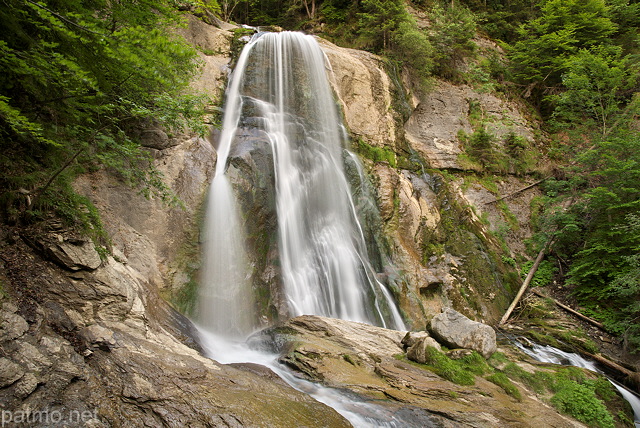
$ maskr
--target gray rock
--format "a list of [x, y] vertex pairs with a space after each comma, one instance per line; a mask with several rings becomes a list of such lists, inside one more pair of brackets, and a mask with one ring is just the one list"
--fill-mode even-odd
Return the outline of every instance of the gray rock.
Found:
[[446, 353], [447, 357], [452, 358], [450, 359], [458, 360], [468, 356], [472, 354], [473, 350], [469, 349], [465, 349], [463, 348], [461, 349], [456, 349], [449, 351]]
[[84, 270], [94, 270], [98, 268], [102, 262], [99, 255], [95, 249], [93, 243], [86, 241], [81, 241], [77, 243], [72, 243], [68, 242], [43, 244], [46, 252], [55, 262], [73, 271]]
[[37, 377], [32, 373], [26, 373], [18, 383], [14, 391], [14, 395], [19, 398], [24, 398], [28, 396], [35, 390], [39, 383]]
[[3, 388], [12, 384], [24, 376], [24, 371], [21, 366], [6, 358], [0, 358], [0, 388]]
[[421, 340], [425, 338], [430, 336], [427, 331], [421, 331], [415, 332], [409, 331], [403, 338], [401, 342], [405, 349], [411, 348], [412, 347]]
[[111, 350], [116, 344], [113, 331], [97, 324], [93, 324], [80, 330], [79, 334], [85, 341], [87, 348], [98, 348], [107, 351]]
[[161, 150], [178, 145], [178, 142], [176, 139], [170, 139], [164, 130], [157, 128], [150, 128], [142, 131], [141, 134], [141, 146], [159, 150]]
[[424, 364], [427, 362], [426, 353], [428, 347], [433, 347], [440, 351], [441, 351], [441, 346], [433, 337], [427, 336], [416, 341], [407, 351], [407, 358], [413, 361]]
[[496, 334], [492, 327], [485, 324], [473, 321], [453, 309], [447, 308], [441, 313], [435, 316], [432, 320], [430, 326], [430, 330], [433, 336], [437, 338], [442, 343], [453, 348], [465, 348], [474, 350], [480, 353], [483, 357], [488, 358], [496, 351]]
[[24, 333], [28, 331], [28, 324], [25, 319], [15, 313], [17, 309], [14, 305], [5, 303], [2, 310], [0, 313], [0, 342], [16, 339], [24, 335]]

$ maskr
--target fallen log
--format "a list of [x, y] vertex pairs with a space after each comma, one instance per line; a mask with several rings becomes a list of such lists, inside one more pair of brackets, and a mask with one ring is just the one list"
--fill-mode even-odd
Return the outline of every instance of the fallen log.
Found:
[[510, 198], [518, 194], [536, 186], [542, 183], [548, 179], [552, 176], [548, 176], [538, 181], [511, 193], [501, 197], [485, 203], [485, 205], [496, 203], [503, 200]]
[[604, 331], [607, 331], [603, 324], [573, 309], [568, 306], [561, 303], [555, 299], [551, 298], [536, 290], [532, 290], [532, 293], [542, 298], [550, 299], [559, 307], [568, 312], [589, 323], [599, 328]]
[[546, 251], [547, 245], [538, 253], [537, 257], [526, 278], [514, 299], [504, 315], [501, 319], [498, 325], [500, 326], [504, 324], [509, 318], [511, 314], [520, 300], [534, 276], [538, 268], [544, 257]]

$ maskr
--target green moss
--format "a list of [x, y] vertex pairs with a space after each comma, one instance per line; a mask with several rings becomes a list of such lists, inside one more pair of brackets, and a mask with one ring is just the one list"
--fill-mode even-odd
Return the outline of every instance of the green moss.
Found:
[[557, 386], [558, 390], [551, 399], [551, 404], [561, 412], [571, 415], [572, 417], [593, 427], [607, 428], [615, 426], [613, 418], [602, 401], [595, 396], [594, 390], [587, 385], [581, 384], [572, 380], [562, 380]]
[[362, 139], [358, 139], [356, 143], [354, 148], [356, 152], [365, 158], [369, 159], [375, 162], [388, 162], [391, 167], [396, 168], [397, 164], [397, 160], [395, 152], [390, 149], [386, 147], [376, 147], [371, 145], [367, 143]]
[[509, 395], [520, 401], [523, 399], [519, 390], [510, 380], [507, 376], [503, 373], [498, 372], [488, 376], [485, 379], [499, 386]]
[[343, 354], [342, 356], [345, 361], [354, 366], [359, 366], [359, 361], [358, 363], [357, 357], [347, 354]]
[[553, 375], [547, 372], [537, 371], [533, 373], [526, 371], [516, 364], [510, 361], [504, 368], [502, 372], [511, 379], [516, 380], [520, 382], [537, 393], [542, 393], [546, 391], [548, 386], [552, 383]]
[[472, 385], [476, 382], [474, 376], [467, 370], [463, 364], [451, 359], [433, 347], [427, 347], [426, 352], [426, 363], [433, 371], [433, 372], [450, 381], [460, 385]]

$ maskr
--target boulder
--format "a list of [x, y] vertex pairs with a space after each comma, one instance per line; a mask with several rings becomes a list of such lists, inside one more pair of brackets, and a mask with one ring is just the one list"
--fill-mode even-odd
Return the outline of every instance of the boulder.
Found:
[[409, 330], [403, 338], [401, 342], [404, 348], [407, 349], [412, 347], [421, 340], [427, 337], [429, 337], [429, 333], [426, 331], [420, 331], [416, 332], [410, 331]]
[[440, 351], [441, 351], [441, 345], [433, 338], [429, 336], [425, 336], [420, 339], [412, 346], [407, 350], [407, 359], [423, 364], [427, 363], [426, 352], [428, 347], [433, 347]]
[[462, 314], [448, 307], [441, 313], [435, 316], [430, 323], [430, 332], [442, 343], [452, 348], [465, 348], [474, 350], [480, 353], [483, 357], [488, 358], [496, 351], [496, 334], [492, 327], [482, 323], [471, 320]]

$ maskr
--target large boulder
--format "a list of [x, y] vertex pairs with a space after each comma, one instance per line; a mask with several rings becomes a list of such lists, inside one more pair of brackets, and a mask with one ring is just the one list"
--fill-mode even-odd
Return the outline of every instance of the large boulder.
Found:
[[471, 349], [480, 353], [483, 357], [488, 358], [496, 351], [496, 334], [492, 327], [482, 323], [471, 320], [462, 314], [448, 307], [441, 313], [435, 316], [430, 323], [430, 330], [433, 336], [443, 343], [450, 347]]

